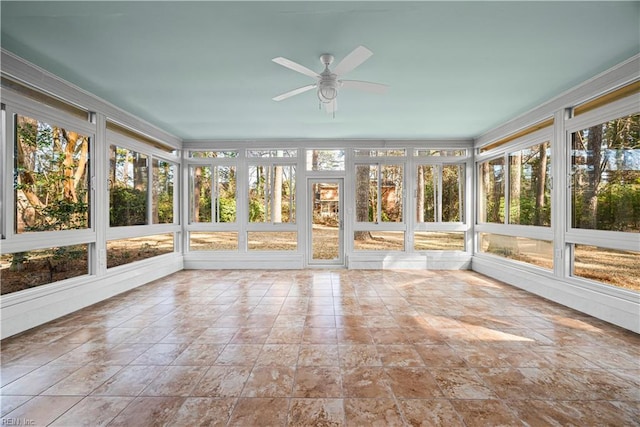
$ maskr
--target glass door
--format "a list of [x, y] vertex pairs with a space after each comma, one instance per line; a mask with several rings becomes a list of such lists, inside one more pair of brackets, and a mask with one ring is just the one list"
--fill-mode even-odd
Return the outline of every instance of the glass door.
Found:
[[310, 226], [309, 265], [344, 265], [342, 201], [342, 193], [343, 179], [309, 179], [310, 221]]

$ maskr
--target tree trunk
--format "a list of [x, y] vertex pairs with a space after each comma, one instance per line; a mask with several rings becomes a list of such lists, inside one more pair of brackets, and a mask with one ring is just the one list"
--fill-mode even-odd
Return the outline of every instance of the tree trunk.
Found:
[[145, 191], [146, 189], [146, 179], [148, 171], [147, 168], [147, 157], [137, 154], [136, 158], [134, 158], [134, 169], [133, 173], [134, 179], [134, 187], [136, 190]]
[[[356, 165], [356, 222], [369, 222], [369, 195], [370, 165]], [[372, 238], [371, 234], [367, 231], [356, 231], [354, 234], [354, 238], [359, 241], [368, 240]]]
[[418, 173], [417, 196], [417, 222], [424, 222], [424, 213], [425, 197], [424, 170], [425, 166], [421, 165], [418, 168]]
[[110, 145], [109, 154], [109, 161], [110, 165], [109, 174], [109, 187], [112, 188], [116, 185], [116, 155], [117, 151], [116, 146], [112, 145]]
[[598, 188], [601, 178], [601, 159], [602, 133], [602, 126], [589, 127], [587, 142], [587, 163], [590, 168], [587, 171], [588, 181], [583, 196], [584, 203], [582, 212], [580, 228], [597, 229], [597, 210], [598, 206], [597, 193]]
[[[492, 205], [492, 209], [490, 215], [492, 222], [499, 223], [505, 222], [500, 217], [500, 211], [501, 197], [503, 194], [503, 181], [499, 180], [495, 175], [495, 171], [493, 169], [489, 172], [493, 175], [493, 184]], [[503, 171], [504, 174], [504, 168]]]
[[124, 154], [123, 164], [122, 185], [127, 188], [129, 187], [129, 159], [130, 155], [128, 150], [124, 149], [121, 150]]
[[544, 216], [542, 212], [545, 206], [545, 195], [546, 179], [548, 158], [547, 151], [548, 143], [545, 142], [540, 145], [540, 157], [539, 168], [537, 172], [536, 199], [536, 204], [534, 220], [534, 225], [544, 225], [543, 222]]
[[63, 196], [65, 200], [73, 203], [77, 202], [77, 195], [75, 182], [74, 163], [74, 156], [77, 143], [80, 136], [75, 132], [68, 132], [62, 128], [61, 130], [67, 145], [64, 148], [63, 173], [64, 178], [63, 187]]
[[[159, 217], [158, 204], [160, 180], [159, 175], [161, 166], [159, 160], [154, 160], [152, 167], [152, 224], [159, 224]], [[164, 175], [166, 178], [166, 171], [164, 171]]]
[[510, 184], [511, 191], [510, 192], [510, 214], [509, 222], [513, 224], [520, 224], [520, 219], [521, 207], [520, 203], [521, 193], [522, 167], [522, 156], [521, 152], [517, 152], [512, 156], [510, 156], [511, 169]]
[[482, 189], [481, 202], [480, 204], [482, 211], [480, 215], [480, 220], [485, 222], [489, 222], [489, 215], [488, 196], [490, 189], [490, 181], [489, 176], [490, 168], [488, 162], [484, 162], [482, 165], [481, 179]]

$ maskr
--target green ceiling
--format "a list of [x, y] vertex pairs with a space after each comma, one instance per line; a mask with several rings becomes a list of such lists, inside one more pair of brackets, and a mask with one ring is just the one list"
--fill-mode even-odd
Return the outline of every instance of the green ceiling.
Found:
[[[21, 2], [1, 1], [1, 47], [184, 139], [370, 138], [472, 138], [640, 52], [640, 2], [204, 2]], [[312, 82], [310, 78], [274, 64], [271, 59], [281, 55], [319, 72], [323, 69], [317, 57], [327, 51], [339, 60], [361, 43], [375, 54], [347, 77], [389, 84], [389, 93], [382, 95], [343, 90], [339, 96], [339, 108], [335, 119], [318, 109], [317, 97], [311, 91], [278, 103], [270, 100], [275, 95]]]

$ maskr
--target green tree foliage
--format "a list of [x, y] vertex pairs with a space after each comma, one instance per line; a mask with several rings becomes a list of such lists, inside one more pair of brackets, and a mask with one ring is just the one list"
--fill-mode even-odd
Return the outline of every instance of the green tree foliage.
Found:
[[149, 173], [148, 156], [123, 148], [111, 145], [110, 202], [109, 208], [110, 226], [114, 227], [121, 226], [141, 225], [148, 224], [148, 193], [147, 195]]
[[147, 193], [138, 189], [122, 187], [117, 187], [111, 188], [110, 195], [110, 224], [113, 226], [126, 226], [146, 224], [147, 220], [146, 214], [147, 198]]

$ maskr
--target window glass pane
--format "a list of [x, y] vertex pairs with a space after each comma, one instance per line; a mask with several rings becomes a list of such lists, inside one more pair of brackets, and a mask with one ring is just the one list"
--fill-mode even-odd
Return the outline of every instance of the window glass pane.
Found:
[[89, 191], [89, 160], [90, 138], [74, 131], [16, 114], [15, 121], [16, 136], [14, 157], [15, 233], [72, 229], [85, 229], [89, 227], [90, 198]]
[[423, 250], [444, 250], [465, 251], [465, 232], [414, 232], [414, 250], [418, 251]]
[[190, 189], [189, 193], [190, 199], [189, 203], [190, 211], [190, 223], [204, 222], [208, 223], [212, 222], [212, 193], [211, 178], [212, 168], [209, 166], [196, 166], [192, 165], [189, 167], [190, 185]]
[[190, 235], [189, 246], [189, 250], [194, 251], [238, 251], [238, 232], [191, 232]]
[[359, 251], [404, 251], [404, 231], [358, 231], [354, 233], [354, 250]]
[[215, 166], [213, 179], [215, 200], [214, 205], [214, 215], [213, 222], [220, 223], [232, 223], [236, 222], [236, 170], [235, 166]]
[[572, 228], [635, 232], [640, 232], [640, 114], [635, 114], [587, 128], [572, 134], [572, 180], [571, 184], [572, 218]]
[[239, 155], [237, 151], [189, 151], [189, 156], [192, 158], [235, 158]]
[[74, 245], [57, 247], [10, 254], [4, 254], [0, 256], [0, 275], [2, 279], [0, 283], [1, 294], [6, 294], [79, 276], [88, 274], [88, 245]]
[[552, 242], [548, 241], [496, 234], [484, 233], [480, 233], [480, 251], [483, 252], [535, 265], [542, 268], [553, 269], [553, 247]]
[[593, 246], [583, 245], [574, 245], [573, 256], [573, 275], [640, 292], [640, 251], [626, 251], [616, 250]]
[[433, 222], [437, 221], [437, 202], [438, 198], [437, 194], [438, 188], [437, 180], [439, 175], [438, 171], [439, 167], [435, 165], [419, 165], [417, 168], [417, 199], [416, 203], [417, 211], [417, 222]]
[[381, 219], [382, 222], [402, 222], [403, 218], [402, 214], [403, 204], [403, 167], [399, 165], [380, 165], [381, 173]]
[[110, 268], [154, 257], [160, 255], [174, 252], [174, 237], [173, 233], [164, 234], [147, 236], [107, 241], [107, 267]]
[[174, 222], [174, 182], [177, 170], [177, 165], [161, 160], [153, 159], [152, 166], [152, 175], [153, 179], [152, 194], [153, 198], [152, 203], [152, 218], [154, 224], [170, 224]]
[[147, 217], [148, 207], [147, 187], [148, 183], [148, 159], [146, 155], [124, 148], [110, 145], [110, 226], [114, 227], [119, 226], [144, 225], [148, 223]]
[[504, 171], [504, 159], [501, 157], [481, 164], [480, 169], [482, 193], [480, 197], [481, 207], [479, 217], [479, 222], [498, 223], [504, 223], [504, 202], [505, 194]]
[[295, 223], [295, 165], [249, 165], [249, 222], [276, 223]]
[[356, 222], [402, 222], [403, 194], [403, 167], [399, 165], [366, 165], [358, 164], [356, 168]]
[[509, 189], [510, 199], [509, 222], [513, 224], [545, 226], [550, 226], [551, 218], [550, 200], [551, 194], [550, 176], [551, 172], [551, 157], [550, 144], [546, 142], [523, 150], [510, 153], [509, 157], [510, 179]]
[[442, 222], [464, 222], [464, 196], [465, 174], [465, 164], [457, 164], [453, 165], [442, 165]]
[[414, 153], [417, 156], [434, 156], [438, 157], [443, 156], [466, 156], [466, 149], [448, 150], [419, 149], [415, 149]]
[[344, 171], [345, 167], [344, 150], [306, 150], [306, 168], [310, 171]]
[[362, 165], [356, 165], [356, 222], [378, 222], [378, 191], [377, 187], [378, 173], [378, 165]]
[[297, 232], [248, 232], [248, 249], [258, 251], [295, 251], [297, 248]]
[[266, 149], [264, 150], [247, 150], [247, 157], [251, 157], [256, 158], [254, 157], [271, 158], [284, 158], [297, 157], [297, 149], [280, 150], [270, 149]]

